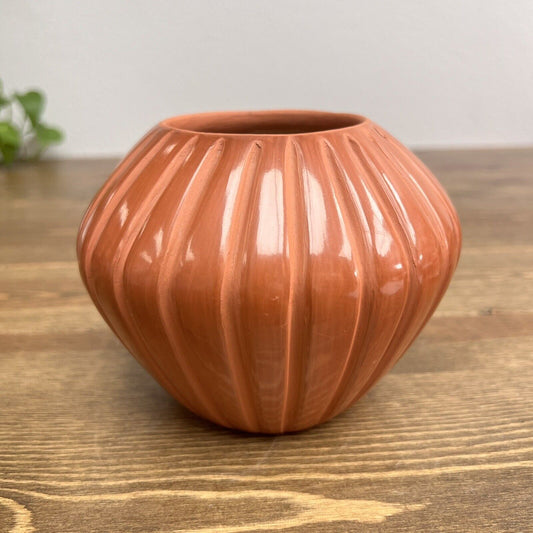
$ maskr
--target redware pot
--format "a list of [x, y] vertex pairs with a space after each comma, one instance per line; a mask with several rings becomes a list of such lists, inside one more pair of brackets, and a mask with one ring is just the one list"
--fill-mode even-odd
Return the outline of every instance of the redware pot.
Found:
[[461, 237], [457, 215], [448, 197], [430, 171], [408, 150], [377, 125], [362, 116], [310, 111], [268, 111], [197, 114], [166, 119], [149, 132], [119, 165], [88, 207], [78, 235], [78, 255], [82, 278], [98, 310], [129, 351], [179, 402], [195, 413], [224, 426], [252, 432], [279, 433], [307, 428], [336, 416], [363, 395], [400, 358], [433, 313], [449, 283], [459, 257]]

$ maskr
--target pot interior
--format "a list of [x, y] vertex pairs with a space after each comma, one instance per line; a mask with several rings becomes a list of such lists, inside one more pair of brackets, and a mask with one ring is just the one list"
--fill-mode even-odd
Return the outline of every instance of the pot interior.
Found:
[[253, 111], [251, 112], [230, 112], [206, 113], [174, 117], [163, 122], [165, 126], [177, 129], [193, 131], [200, 133], [212, 133], [236, 135], [284, 135], [312, 133], [351, 127], [361, 124], [365, 121], [364, 117], [356, 115], [315, 111]]

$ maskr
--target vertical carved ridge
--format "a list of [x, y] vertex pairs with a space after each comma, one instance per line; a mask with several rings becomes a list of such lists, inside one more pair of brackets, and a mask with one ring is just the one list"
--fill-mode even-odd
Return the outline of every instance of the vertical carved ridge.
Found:
[[[418, 170], [419, 174], [423, 177], [427, 187], [428, 187], [435, 193], [442, 203], [444, 211], [449, 219], [449, 222], [456, 240], [459, 246], [450, 248], [459, 250], [462, 238], [459, 224], [457, 222], [455, 210], [449, 199], [440, 185], [436, 180], [426, 165], [417, 158], [412, 156], [410, 152], [394, 138], [379, 131], [377, 128], [376, 132], [380, 137], [385, 138], [397, 149], [397, 154], [399, 154]], [[453, 259], [450, 263], [451, 268], [449, 274], [451, 276], [459, 258], [459, 253], [453, 255]]]
[[407, 160], [417, 169], [424, 178], [426, 183], [436, 194], [447, 208], [448, 215], [450, 218], [450, 222], [455, 230], [460, 230], [453, 215], [454, 211], [455, 211], [448, 197], [440, 184], [438, 183], [433, 175], [426, 165], [417, 157], [413, 157], [412, 153], [396, 139], [388, 134], [380, 128], [374, 127], [375, 133], [380, 137], [387, 140], [389, 142], [397, 149], [397, 153], [402, 155]]
[[76, 251], [81, 275], [84, 282], [86, 275], [84, 264], [80, 261], [83, 251], [86, 247], [87, 234], [92, 230], [92, 224], [97, 208], [103, 204], [103, 200], [109, 195], [111, 190], [123, 175], [124, 168], [135, 160], [137, 154], [153, 141], [154, 134], [149, 131], [137, 144], [120, 163], [116, 166], [111, 175], [104, 183], [96, 193], [85, 212], [79, 226], [79, 231], [76, 242]]
[[111, 196], [107, 199], [105, 210], [103, 210], [100, 217], [95, 223], [91, 233], [84, 244], [85, 254], [82, 261], [83, 269], [85, 273], [87, 286], [92, 288], [92, 293], [95, 293], [92, 281], [91, 270], [91, 266], [94, 250], [108, 223], [118, 205], [125, 196], [132, 185], [153, 158], [157, 156], [161, 148], [167, 141], [171, 133], [167, 133], [162, 136], [142, 157], [129, 174], [126, 174], [125, 178], [117, 184], [116, 188], [112, 189]]
[[309, 281], [309, 238], [307, 217], [303, 192], [302, 175], [302, 158], [301, 149], [293, 138], [289, 138], [285, 144], [283, 177], [284, 183], [284, 189], [283, 193], [286, 216], [289, 264], [289, 294], [287, 312], [287, 330], [280, 429], [282, 433], [289, 424], [290, 413], [296, 413], [297, 405], [302, 395], [302, 384], [303, 372], [297, 365], [303, 366], [303, 360], [309, 353], [310, 304], [308, 300], [310, 296]]
[[[114, 170], [109, 179], [107, 180], [96, 194], [85, 213], [80, 226], [80, 231], [77, 241], [77, 250], [78, 258], [82, 258], [82, 253], [87, 247], [88, 233], [94, 233], [94, 228], [92, 228], [92, 221], [97, 211], [102, 209], [106, 205], [116, 186], [125, 175], [127, 175], [126, 170], [133, 169], [142, 158], [139, 154], [148, 152], [164, 135], [151, 131], [142, 138], [139, 142], [118, 165]], [[85, 265], [80, 261], [80, 269], [83, 277], [85, 275]]]
[[84, 215], [80, 224], [80, 232], [77, 239], [77, 250], [79, 254], [92, 218], [93, 218], [95, 209], [109, 193], [124, 174], [125, 168], [131, 166], [141, 151], [145, 150], [147, 146], [156, 142], [158, 136], [154, 128], [143, 137], [118, 164], [113, 170], [110, 176], [99, 189], [91, 201]]
[[404, 297], [400, 314], [400, 318], [397, 322], [389, 343], [383, 352], [380, 361], [368, 379], [351, 403], [364, 395], [380, 375], [383, 368], [388, 362], [387, 357], [397, 339], [397, 334], [403, 324], [410, 320], [410, 312], [405, 310], [414, 305], [419, 293], [419, 285], [416, 274], [416, 269], [413, 258], [415, 253], [415, 246], [410, 231], [406, 228], [405, 211], [398, 198], [390, 189], [390, 185], [382, 176], [374, 161], [356, 140], [351, 137], [347, 137], [347, 142], [351, 149], [350, 153], [362, 163], [370, 176], [374, 176], [375, 180], [366, 183], [373, 190], [374, 194], [381, 202], [386, 201], [395, 215], [396, 221], [390, 227], [399, 227], [401, 231], [399, 236], [402, 243], [399, 247], [403, 257], [403, 261], [406, 266], [407, 290], [404, 291]]
[[136, 241], [143, 234], [143, 229], [151, 218], [159, 200], [165, 193], [175, 177], [178, 171], [190, 157], [196, 145], [198, 139], [196, 135], [183, 144], [177, 151], [157, 179], [137, 210], [133, 213], [129, 225], [129, 229], [124, 239], [112, 270], [113, 295], [122, 317], [132, 335], [136, 337], [143, 352], [144, 359], [154, 365], [159, 371], [158, 376], [160, 380], [164, 382], [166, 388], [171, 391], [184, 405], [189, 404], [180, 392], [166, 376], [156, 359], [152, 354], [148, 344], [136, 322], [128, 303], [124, 288], [124, 280], [125, 268]]
[[402, 163], [398, 156], [394, 158], [382, 145], [382, 136], [374, 135], [374, 141], [385, 159], [387, 159], [397, 172], [401, 175], [405, 175], [408, 179], [413, 196], [418, 195], [421, 199], [418, 205], [428, 213], [433, 222], [427, 225], [431, 228], [439, 245], [441, 262], [445, 267], [446, 271], [439, 291], [435, 293], [434, 302], [430, 309], [429, 315], [431, 315], [441, 299], [447, 287], [446, 281], [451, 277], [451, 272], [454, 266], [448, 258], [449, 242], [443, 222], [426, 193], [418, 182], [413, 177], [410, 172]]
[[[124, 171], [125, 178], [116, 176], [116, 187], [109, 187], [106, 199], [103, 195], [100, 204], [94, 204], [94, 209], [91, 217], [99, 210], [101, 210], [100, 216], [86, 234], [84, 241], [80, 248], [79, 257], [80, 272], [83, 280], [94, 304], [112, 331], [120, 338], [116, 329], [105, 313], [94, 284], [92, 265], [94, 252], [105, 229], [117, 206], [127, 193], [136, 179], [149, 163], [157, 154], [168, 138], [172, 133], [167, 133], [155, 138], [159, 140], [151, 139], [145, 144], [151, 148], [137, 159], [135, 166], [132, 161], [128, 167], [132, 168], [129, 174]], [[122, 164], [117, 169], [124, 168]], [[139, 152], [141, 147], [139, 144]]]
[[[457, 264], [459, 257], [461, 238], [460, 228], [454, 217], [454, 209], [445, 193], [427, 168], [419, 159], [415, 157], [400, 143], [394, 138], [377, 128], [374, 128], [374, 140], [380, 147], [381, 151], [385, 152], [381, 145], [380, 139], [385, 139], [397, 149], [396, 156], [397, 164], [408, 177], [410, 181], [424, 197], [434, 216], [440, 228], [441, 237], [445, 243], [445, 249], [441, 248], [441, 261], [448, 266], [439, 290], [435, 295], [433, 302], [426, 316], [408, 346], [413, 342], [429, 320], [437, 308], [449, 285], [454, 270]], [[442, 218], [419, 183], [399, 158], [402, 158], [416, 169], [421, 177], [423, 177], [425, 185], [433, 191], [442, 203], [445, 214], [449, 218], [449, 222], [458, 245], [454, 246], [448, 239]], [[456, 254], [449, 256], [449, 251], [457, 250]]]
[[156, 299], [162, 325], [169, 344], [172, 348], [176, 362], [189, 385], [194, 396], [195, 402], [204, 411], [212, 414], [220, 423], [228, 425], [217, 404], [209, 398], [206, 388], [201, 386], [186, 356], [186, 345], [182, 339], [175, 313], [176, 303], [173, 291], [173, 276], [174, 266], [183, 253], [192, 230], [195, 217], [198, 212], [222, 155], [225, 141], [219, 138], [215, 143], [210, 146], [195, 171], [182, 197], [169, 227], [168, 248], [161, 262], [156, 284]]
[[373, 253], [372, 247], [365, 235], [365, 231], [358, 230], [353, 220], [354, 213], [361, 229], [366, 223], [364, 210], [358, 198], [353, 198], [348, 191], [347, 186], [348, 176], [334, 149], [328, 141], [324, 139], [320, 144], [320, 149], [324, 163], [331, 177], [330, 181], [334, 198], [339, 210], [339, 216], [343, 219], [350, 244], [352, 261], [358, 285], [359, 293], [356, 318], [353, 329], [348, 351], [344, 359], [340, 373], [333, 388], [330, 398], [320, 416], [320, 420], [328, 418], [342, 395], [348, 375], [350, 364], [360, 354], [354, 353], [361, 329], [363, 313], [363, 306], [367, 305], [368, 286], [372, 286], [372, 282], [366, 278], [373, 276], [371, 268], [366, 268], [363, 260], [357, 260], [356, 257], [372, 257]]
[[251, 383], [251, 369], [246, 370], [245, 353], [246, 348], [238, 313], [242, 313], [241, 297], [242, 271], [245, 265], [244, 252], [247, 241], [248, 224], [250, 219], [250, 204], [257, 186], [256, 176], [262, 151], [262, 142], [253, 142], [245, 157], [232, 214], [227, 240], [227, 253], [222, 278], [220, 298], [220, 310], [222, 330], [229, 368], [238, 405], [246, 424], [250, 431], [259, 431], [258, 415], [254, 410], [254, 400], [253, 387]]

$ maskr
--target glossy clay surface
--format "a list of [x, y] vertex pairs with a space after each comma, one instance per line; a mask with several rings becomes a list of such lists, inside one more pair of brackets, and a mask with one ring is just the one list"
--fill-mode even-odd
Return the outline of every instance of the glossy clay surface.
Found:
[[364, 394], [402, 355], [434, 311], [448, 286], [460, 253], [459, 221], [447, 196], [432, 174], [413, 154], [373, 122], [358, 116], [315, 112], [281, 111], [201, 114], [170, 119], [153, 128], [124, 159], [94, 199], [83, 220], [77, 242], [81, 275], [96, 306], [125, 346], [171, 394], [192, 411], [219, 424], [248, 431], [274, 433], [304, 429], [335, 416]]

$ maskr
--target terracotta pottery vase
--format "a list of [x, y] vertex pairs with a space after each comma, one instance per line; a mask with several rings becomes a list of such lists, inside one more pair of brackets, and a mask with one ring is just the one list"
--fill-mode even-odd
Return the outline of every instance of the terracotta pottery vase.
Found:
[[124, 345], [168, 392], [194, 413], [224, 426], [252, 432], [280, 433], [308, 428], [339, 414], [369, 390], [401, 357], [434, 311], [449, 284], [460, 254], [460, 225], [453, 205], [433, 175], [411, 152], [373, 122], [361, 116], [309, 111], [269, 111], [198, 114], [167, 119], [151, 130], [123, 160], [93, 200], [81, 224], [77, 245], [81, 276], [97, 308]]

